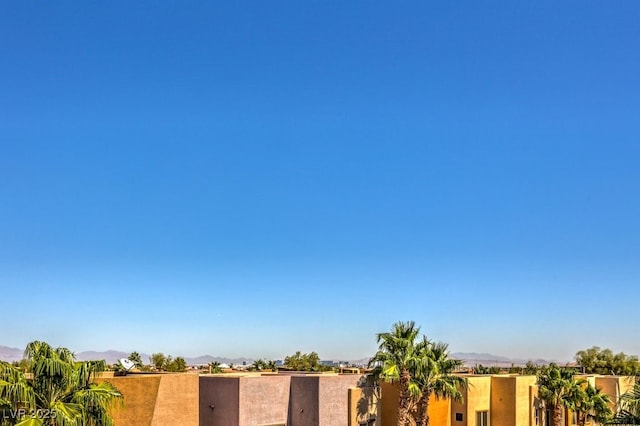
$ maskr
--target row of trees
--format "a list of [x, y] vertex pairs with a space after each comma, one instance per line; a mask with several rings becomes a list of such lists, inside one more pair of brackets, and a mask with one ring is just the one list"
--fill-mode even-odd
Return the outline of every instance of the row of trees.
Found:
[[564, 426], [564, 414], [568, 408], [576, 413], [578, 425], [583, 426], [589, 421], [593, 420], [598, 423], [605, 423], [611, 420], [612, 412], [609, 406], [611, 401], [608, 395], [601, 393], [600, 389], [594, 387], [587, 380], [575, 378], [575, 370], [561, 367], [551, 363], [548, 367], [544, 367], [538, 376], [538, 394], [551, 414], [551, 426]]
[[[185, 372], [187, 365], [185, 359], [182, 357], [178, 357], [174, 358], [170, 355], [166, 355], [162, 353], [153, 353], [150, 357], [150, 361], [152, 366], [158, 371], [177, 372]], [[135, 363], [137, 361], [131, 360]], [[131, 356], [128, 358], [131, 359]]]
[[316, 352], [304, 353], [297, 351], [295, 354], [285, 357], [284, 365], [287, 369], [297, 371], [330, 371], [334, 369], [330, 366], [321, 365], [319, 356]]
[[578, 425], [583, 426], [591, 420], [599, 424], [618, 425], [640, 425], [640, 383], [636, 383], [632, 390], [622, 395], [619, 400], [617, 412], [614, 416], [610, 407], [611, 401], [608, 395], [601, 393], [600, 389], [596, 388], [583, 379], [575, 379], [573, 369], [562, 368], [553, 364], [543, 369], [539, 375], [538, 382], [539, 396], [545, 401], [546, 405], [552, 412], [551, 425], [556, 426], [564, 425], [563, 416], [566, 408], [576, 413]]
[[269, 370], [275, 373], [278, 369], [276, 362], [277, 361], [271, 360], [267, 360], [259, 359], [255, 361], [254, 361], [250, 367], [247, 369], [250, 371], [260, 371]]
[[122, 394], [114, 386], [107, 382], [95, 383], [94, 378], [107, 368], [105, 361], [92, 361], [78, 362], [72, 352], [65, 348], [54, 348], [44, 342], [35, 341], [28, 344], [25, 351], [24, 370], [5, 362], [0, 361], [0, 426], [42, 426], [46, 425], [85, 426], [112, 425], [113, 421], [108, 412], [110, 406], [123, 400]]
[[637, 356], [626, 355], [622, 352], [615, 354], [609, 349], [602, 349], [599, 347], [595, 346], [591, 348], [577, 352], [575, 358], [577, 364], [581, 367], [583, 372], [588, 374], [619, 375], [640, 375], [640, 362]]

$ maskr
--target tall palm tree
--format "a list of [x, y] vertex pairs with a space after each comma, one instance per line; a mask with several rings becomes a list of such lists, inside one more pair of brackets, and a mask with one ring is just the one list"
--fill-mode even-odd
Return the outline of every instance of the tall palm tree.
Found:
[[460, 390], [465, 388], [466, 382], [463, 378], [453, 374], [458, 367], [462, 366], [463, 362], [455, 359], [449, 358], [448, 345], [441, 342], [434, 343], [424, 337], [417, 347], [413, 380], [421, 391], [414, 412], [414, 418], [417, 426], [429, 426], [428, 410], [430, 397], [434, 395], [438, 398], [451, 398], [457, 401], [463, 400]]
[[543, 369], [538, 376], [538, 391], [539, 395], [551, 412], [551, 426], [562, 426], [563, 424], [565, 409], [571, 406], [571, 399], [575, 391], [574, 384], [574, 372], [568, 369], [559, 367], [555, 364], [550, 364], [548, 368]]
[[410, 408], [412, 401], [412, 396], [418, 396], [420, 392], [419, 387], [412, 381], [411, 370], [416, 364], [417, 351], [416, 342], [420, 330], [412, 320], [408, 322], [398, 322], [394, 324], [390, 332], [377, 334], [378, 351], [370, 361], [368, 366], [375, 366], [373, 374], [377, 378], [389, 382], [397, 382], [399, 386], [399, 404], [397, 426], [408, 426], [410, 419]]
[[23, 409], [20, 414], [9, 418], [8, 423], [18, 426], [109, 426], [114, 423], [108, 413], [108, 409], [114, 402], [122, 400], [122, 394], [109, 382], [94, 383], [95, 376], [106, 369], [106, 363], [102, 361], [77, 362], [72, 352], [65, 348], [54, 348], [44, 342], [34, 341], [27, 345], [25, 356], [28, 361], [27, 375], [16, 369], [10, 370], [6, 365], [0, 368], [0, 400], [11, 406], [14, 413], [19, 409]]
[[621, 396], [617, 413], [612, 420], [607, 424], [630, 425], [640, 425], [640, 383], [636, 383], [633, 389], [625, 393]]

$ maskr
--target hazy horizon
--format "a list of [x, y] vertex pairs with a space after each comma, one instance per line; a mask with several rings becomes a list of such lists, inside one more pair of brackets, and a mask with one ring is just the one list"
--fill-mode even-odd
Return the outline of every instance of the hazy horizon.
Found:
[[[86, 353], [99, 353], [103, 354], [111, 352], [126, 354], [130, 354], [136, 352], [144, 356], [150, 356], [151, 354], [159, 352], [174, 357], [180, 356], [186, 358], [194, 358], [207, 357], [231, 359], [248, 359], [255, 360], [259, 359], [272, 360], [284, 360], [287, 356], [295, 354], [294, 352], [275, 356], [260, 356], [249, 354], [237, 354], [233, 356], [228, 356], [227, 354], [211, 352], [194, 354], [180, 352], [172, 353], [156, 349], [152, 350], [143, 350], [133, 349], [125, 350], [114, 347], [107, 349], [86, 348], [82, 350], [76, 350], [69, 348], [75, 355], [84, 354], [82, 359], [86, 358]], [[462, 355], [471, 359], [474, 354], [479, 362], [489, 357], [496, 360], [501, 359], [512, 361], [540, 361], [566, 363], [575, 362], [574, 356], [566, 359], [555, 359], [531, 356], [525, 357], [513, 357], [503, 354], [482, 352], [450, 350], [450, 354], [454, 356], [458, 356]], [[321, 360], [348, 361], [353, 361], [366, 359], [372, 357], [373, 353], [359, 357], [355, 357], [333, 356], [325, 357], [319, 354]], [[0, 347], [22, 351], [26, 345], [19, 347], [10, 347], [0, 343]], [[59, 346], [54, 343], [53, 346]], [[273, 351], [268, 352], [273, 353]]]
[[546, 1], [525, 4], [503, 1], [449, 3], [297, 1], [231, 4], [144, 2], [77, 3], [4, 2], [0, 8], [0, 77], [4, 83], [0, 104], [0, 286], [3, 298], [0, 344], [19, 348], [34, 338], [79, 351], [109, 349], [272, 358], [299, 351], [317, 351], [323, 358], [371, 356], [376, 350], [375, 334], [389, 330], [395, 321], [414, 320], [431, 339], [448, 342], [452, 351], [489, 353], [515, 358], [572, 359], [576, 351], [596, 345], [638, 355], [637, 318], [628, 302], [638, 299], [640, 271], [640, 55], [640, 2]]

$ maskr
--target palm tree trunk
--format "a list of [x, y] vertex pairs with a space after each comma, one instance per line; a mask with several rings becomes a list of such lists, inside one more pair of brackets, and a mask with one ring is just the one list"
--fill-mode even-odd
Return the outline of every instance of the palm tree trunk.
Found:
[[564, 420], [564, 408], [562, 404], [556, 404], [553, 406], [552, 415], [552, 426], [564, 426], [563, 422]]
[[587, 417], [587, 413], [582, 413], [578, 412], [577, 415], [578, 425], [580, 426], [584, 426], [586, 425]]
[[400, 375], [399, 386], [399, 402], [398, 415], [397, 426], [409, 426], [409, 416], [410, 394], [409, 389], [410, 375], [408, 370], [402, 370]]
[[429, 426], [429, 417], [428, 413], [430, 394], [432, 392], [424, 392], [420, 397], [417, 404], [416, 411], [415, 419], [416, 423], [416, 426]]

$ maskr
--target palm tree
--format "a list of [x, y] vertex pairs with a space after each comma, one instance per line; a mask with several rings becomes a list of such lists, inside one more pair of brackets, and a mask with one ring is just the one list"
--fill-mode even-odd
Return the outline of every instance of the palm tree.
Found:
[[28, 344], [24, 354], [28, 361], [27, 375], [16, 369], [11, 370], [6, 364], [0, 370], [0, 399], [14, 411], [21, 409], [25, 410], [8, 422], [17, 426], [41, 426], [45, 425], [56, 426], [110, 426], [114, 422], [107, 412], [112, 404], [122, 400], [122, 394], [109, 382], [94, 383], [95, 376], [106, 369], [106, 363], [102, 361], [77, 362], [73, 353], [65, 348], [53, 348], [45, 342], [34, 341]]
[[19, 369], [4, 361], [0, 361], [0, 426], [15, 424], [16, 419], [14, 413], [22, 409], [28, 409], [35, 406], [35, 396], [33, 390], [30, 386], [24, 373]]
[[222, 372], [221, 364], [220, 363], [216, 361], [213, 361], [209, 363], [209, 372], [213, 374]]
[[419, 388], [420, 394], [414, 412], [414, 418], [417, 426], [429, 426], [428, 408], [431, 395], [435, 395], [437, 399], [444, 398], [451, 398], [457, 401], [462, 401], [462, 396], [460, 389], [466, 388], [466, 381], [461, 377], [454, 375], [455, 370], [463, 365], [462, 361], [455, 359], [449, 358], [448, 345], [441, 342], [434, 343], [423, 337], [417, 348], [417, 354], [413, 380]]
[[368, 366], [375, 366], [373, 373], [376, 378], [389, 382], [397, 382], [399, 386], [399, 404], [397, 426], [407, 426], [410, 420], [409, 413], [412, 400], [412, 395], [417, 396], [420, 392], [419, 387], [412, 381], [411, 370], [416, 364], [417, 351], [416, 342], [419, 333], [419, 329], [412, 320], [408, 322], [398, 322], [394, 324], [390, 332], [377, 334], [378, 351], [370, 361]]
[[602, 394], [601, 389], [593, 386], [585, 380], [574, 381], [574, 388], [573, 395], [570, 399], [570, 408], [576, 412], [578, 425], [584, 426], [590, 419], [599, 424], [607, 422], [611, 417], [613, 413], [609, 405], [612, 401], [607, 394]]
[[134, 363], [136, 368], [142, 368], [144, 365], [142, 361], [142, 359], [140, 355], [137, 351], [133, 351], [128, 357], [128, 359]]
[[250, 369], [256, 371], [261, 371], [266, 368], [267, 364], [264, 360], [260, 359], [256, 360], [255, 360], [251, 366]]
[[574, 372], [568, 369], [559, 367], [553, 363], [541, 371], [538, 377], [538, 391], [539, 395], [551, 412], [551, 426], [563, 426], [565, 408], [571, 407], [571, 398], [575, 391], [574, 384]]
[[276, 361], [272, 360], [271, 360], [267, 362], [267, 368], [271, 370], [272, 372], [276, 372], [278, 371], [278, 367]]
[[612, 420], [607, 424], [630, 425], [640, 425], [640, 383], [636, 383], [633, 389], [625, 393], [621, 396], [617, 413]]

